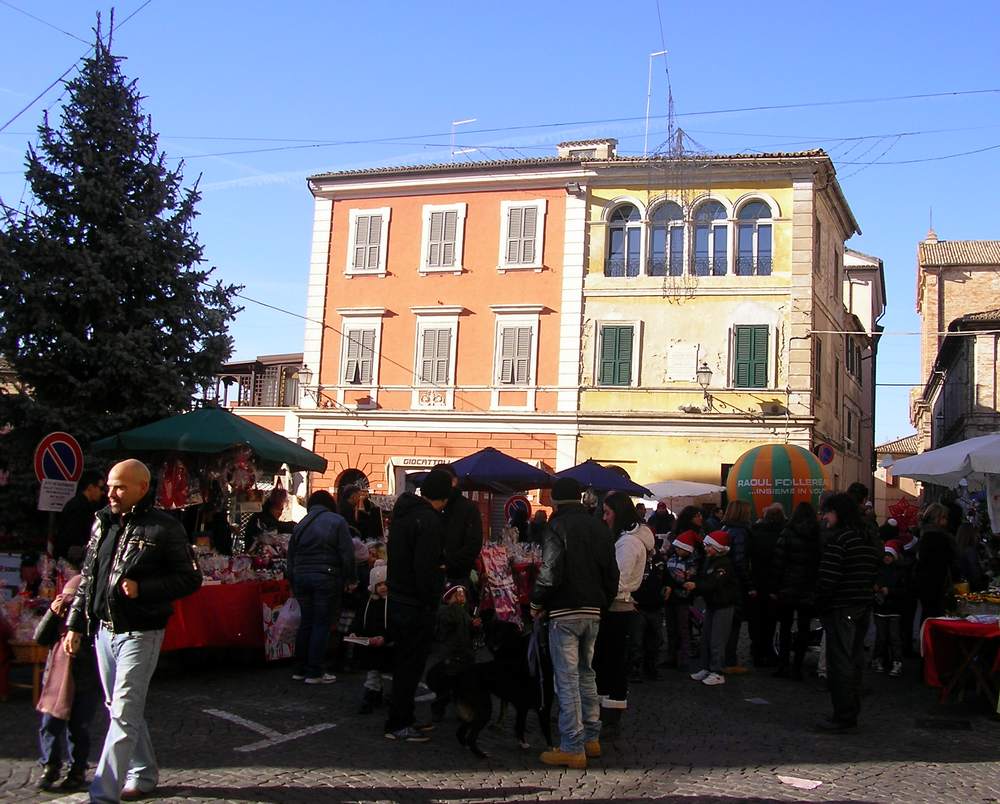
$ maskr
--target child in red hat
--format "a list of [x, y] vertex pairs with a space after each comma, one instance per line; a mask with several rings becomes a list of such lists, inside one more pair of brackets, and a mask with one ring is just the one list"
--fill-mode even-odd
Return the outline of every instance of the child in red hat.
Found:
[[890, 676], [897, 677], [902, 675], [902, 614], [905, 607], [905, 575], [898, 563], [904, 552], [904, 543], [899, 540], [891, 540], [885, 543], [883, 563], [876, 582], [874, 615], [876, 639], [871, 665], [873, 672], [882, 673], [888, 667]]
[[690, 647], [690, 613], [691, 593], [684, 589], [684, 584], [693, 579], [697, 573], [697, 559], [695, 553], [700, 537], [694, 530], [689, 530], [677, 535], [671, 543], [671, 549], [666, 562], [666, 576], [667, 584], [664, 591], [666, 598], [666, 617], [668, 644], [665, 666], [673, 667], [686, 672], [691, 658]]
[[725, 651], [740, 590], [733, 565], [729, 557], [730, 539], [728, 532], [719, 530], [711, 532], [704, 540], [706, 559], [703, 570], [696, 580], [685, 583], [683, 588], [694, 596], [699, 595], [705, 599], [706, 607], [701, 643], [701, 669], [691, 675], [692, 679], [709, 686], [725, 684], [723, 672]]

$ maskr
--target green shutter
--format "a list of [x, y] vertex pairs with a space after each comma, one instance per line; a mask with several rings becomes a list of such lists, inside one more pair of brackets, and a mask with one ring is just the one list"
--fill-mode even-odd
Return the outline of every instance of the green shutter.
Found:
[[735, 368], [734, 386], [744, 388], [762, 388], [767, 386], [768, 378], [768, 346], [769, 334], [767, 326], [737, 326], [734, 330], [735, 354], [734, 364]]
[[634, 331], [632, 326], [604, 326], [601, 331], [600, 368], [598, 381], [600, 385], [627, 386], [631, 384], [631, 374], [633, 351]]

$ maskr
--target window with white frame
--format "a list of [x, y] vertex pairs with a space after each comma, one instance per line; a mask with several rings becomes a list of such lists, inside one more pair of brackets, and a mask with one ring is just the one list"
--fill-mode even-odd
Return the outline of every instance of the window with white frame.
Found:
[[458, 273], [462, 272], [464, 230], [467, 204], [461, 203], [450, 205], [424, 205], [423, 210], [423, 221], [420, 272], [424, 273], [441, 271]]
[[693, 252], [692, 274], [699, 276], [721, 276], [727, 274], [728, 248], [728, 220], [725, 207], [719, 202], [714, 200], [707, 200], [699, 205], [695, 210], [693, 218]]
[[638, 209], [633, 204], [622, 204], [614, 209], [608, 221], [607, 246], [604, 275], [610, 277], [635, 277], [640, 274], [642, 239], [642, 217]]
[[684, 272], [684, 215], [680, 206], [673, 202], [665, 202], [657, 206], [650, 217], [649, 256], [647, 275], [652, 276], [681, 276]]
[[[495, 339], [494, 378], [491, 407], [515, 407], [519, 409], [534, 409], [535, 403], [539, 317], [544, 305], [516, 304], [490, 306], [496, 317]], [[501, 394], [506, 391], [525, 391], [526, 395], [517, 405], [505, 404]]]
[[845, 405], [844, 430], [844, 438], [845, 450], [852, 453], [856, 453], [859, 449], [860, 433], [860, 417], [857, 411], [848, 405]]
[[353, 209], [349, 211], [348, 229], [349, 227], [346, 269], [347, 275], [367, 275], [372, 274], [384, 276], [386, 272], [387, 241], [390, 215], [390, 207], [374, 209]]
[[411, 307], [417, 318], [415, 349], [413, 407], [428, 408], [453, 408], [454, 399], [458, 325], [459, 315], [463, 308], [458, 306]]
[[598, 324], [598, 333], [596, 377], [598, 386], [634, 386], [638, 385], [639, 331], [639, 322], [609, 322]]
[[339, 379], [337, 391], [337, 402], [344, 404], [346, 391], [366, 390], [373, 402], [377, 400], [381, 333], [385, 308], [340, 308], [336, 311], [342, 317]]
[[544, 223], [546, 211], [546, 199], [523, 201], [501, 201], [501, 226], [500, 249], [498, 268], [502, 270], [533, 269], [539, 270], [543, 267]]
[[772, 210], [766, 202], [759, 200], [752, 200], [742, 206], [737, 214], [737, 253], [735, 269], [736, 275], [743, 276], [759, 275], [770, 276], [772, 269]]

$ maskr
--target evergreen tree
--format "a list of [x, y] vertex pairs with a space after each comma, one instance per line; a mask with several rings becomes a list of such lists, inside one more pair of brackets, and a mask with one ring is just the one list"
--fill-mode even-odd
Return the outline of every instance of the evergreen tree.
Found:
[[9, 484], [0, 487], [0, 525], [21, 526], [36, 502], [31, 456], [38, 439], [55, 428], [69, 431], [82, 443], [185, 410], [233, 350], [227, 326], [239, 311], [232, 298], [240, 288], [209, 280], [214, 269], [203, 269], [203, 249], [192, 227], [200, 195], [196, 187], [182, 188], [181, 168], [169, 169], [135, 83], [122, 74], [119, 60], [102, 40], [99, 21], [94, 50], [70, 84], [58, 129], [43, 118], [37, 149], [28, 147], [26, 176], [33, 194], [33, 209], [16, 215], [8, 207], [0, 235], [0, 351], [30, 391], [27, 395], [0, 395], [0, 428], [11, 425], [6, 435], [0, 435], [0, 471], [9, 470]]

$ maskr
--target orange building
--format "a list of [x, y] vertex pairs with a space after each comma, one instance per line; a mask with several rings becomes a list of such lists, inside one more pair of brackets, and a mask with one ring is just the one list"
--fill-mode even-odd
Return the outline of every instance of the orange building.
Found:
[[552, 470], [575, 460], [577, 394], [582, 310], [584, 198], [572, 183], [581, 176], [581, 162], [562, 156], [543, 159], [351, 171], [310, 177], [315, 209], [298, 431], [303, 443], [331, 461], [326, 475], [313, 479], [313, 487], [340, 487], [349, 481], [366, 480], [374, 494], [396, 494], [405, 489], [407, 474], [488, 446]]

